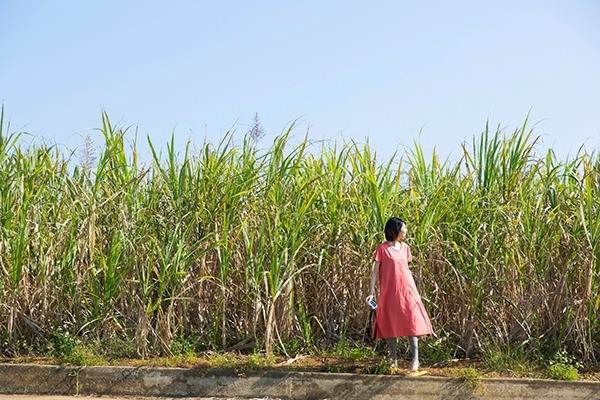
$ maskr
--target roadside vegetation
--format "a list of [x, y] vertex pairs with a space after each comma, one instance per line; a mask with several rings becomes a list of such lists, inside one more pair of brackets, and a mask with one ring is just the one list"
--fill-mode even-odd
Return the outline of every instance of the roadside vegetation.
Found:
[[128, 359], [204, 359], [207, 354], [244, 354], [243, 362], [262, 367], [304, 354], [319, 358], [329, 355], [385, 373], [380, 350], [368, 339], [369, 311], [365, 304], [372, 253], [382, 238], [382, 227], [389, 216], [399, 215], [409, 222], [408, 242], [413, 250], [413, 272], [437, 335], [423, 341], [421, 358], [437, 366], [453, 364], [451, 360], [479, 360], [478, 369], [548, 374], [549, 378], [576, 379], [578, 371], [594, 368], [600, 356], [599, 284], [600, 186], [600, 157], [582, 152], [569, 160], [558, 160], [552, 151], [538, 155], [536, 141], [527, 125], [510, 133], [486, 126], [456, 161], [426, 155], [418, 142], [400, 156], [380, 161], [369, 145], [350, 142], [315, 145], [307, 138], [292, 146], [293, 125], [264, 149], [253, 131], [239, 139], [231, 132], [218, 143], [190, 144], [179, 154], [173, 139], [163, 147], [147, 141], [152, 157], [150, 165], [139, 165], [136, 137], [125, 129], [113, 126], [106, 114], [102, 114], [102, 148], [88, 147], [81, 158], [49, 144], [23, 145], [26, 133], [12, 132], [2, 110], [0, 132], [0, 355], [6, 359], [45, 357], [68, 363], [83, 364]]

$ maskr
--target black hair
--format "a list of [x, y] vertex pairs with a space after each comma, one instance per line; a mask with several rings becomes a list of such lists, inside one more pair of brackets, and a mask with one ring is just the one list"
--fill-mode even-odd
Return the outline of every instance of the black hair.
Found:
[[396, 240], [402, 228], [405, 224], [405, 221], [401, 218], [393, 217], [388, 220], [385, 226], [385, 236], [387, 241], [392, 241]]

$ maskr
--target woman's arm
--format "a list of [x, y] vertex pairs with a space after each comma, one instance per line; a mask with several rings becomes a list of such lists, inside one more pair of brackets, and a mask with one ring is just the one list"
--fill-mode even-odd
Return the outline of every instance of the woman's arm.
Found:
[[377, 261], [373, 261], [372, 272], [372, 276], [370, 284], [370, 293], [369, 297], [370, 297], [374, 298], [376, 285], [379, 281], [379, 264], [381, 264]]

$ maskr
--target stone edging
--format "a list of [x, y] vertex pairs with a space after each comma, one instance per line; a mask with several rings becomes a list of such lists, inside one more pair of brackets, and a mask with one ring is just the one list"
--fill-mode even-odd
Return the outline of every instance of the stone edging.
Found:
[[302, 372], [277, 370], [236, 372], [228, 370], [206, 370], [171, 368], [148, 368], [97, 366], [87, 367], [0, 364], [0, 393], [25, 394], [141, 396], [190, 397], [262, 397], [288, 399], [387, 399], [395, 398], [428, 400], [427, 399], [600, 399], [600, 382], [567, 382], [533, 379], [479, 379], [468, 381], [459, 378], [425, 377], [410, 378], [401, 376]]

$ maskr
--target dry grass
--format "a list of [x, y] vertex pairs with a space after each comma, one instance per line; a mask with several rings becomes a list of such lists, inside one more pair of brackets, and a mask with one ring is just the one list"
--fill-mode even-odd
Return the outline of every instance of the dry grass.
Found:
[[217, 145], [209, 144], [177, 154], [172, 140], [164, 153], [149, 143], [154, 156], [151, 167], [138, 166], [136, 145], [126, 152], [128, 131], [113, 126], [104, 114], [101, 131], [105, 146], [78, 162], [48, 145], [21, 147], [21, 133], [12, 133], [6, 123], [0, 121], [0, 354], [10, 357], [31, 354], [69, 354], [77, 343], [109, 343], [113, 339], [133, 343], [127, 354], [135, 357], [178, 356], [187, 345], [197, 352], [241, 347], [270, 354], [329, 349], [344, 338], [364, 342], [368, 316], [366, 298], [372, 252], [382, 239], [382, 227], [388, 216], [399, 215], [409, 221], [414, 274], [436, 331], [431, 359], [467, 358], [509, 348], [521, 349], [526, 357], [550, 359], [564, 349], [572, 358], [591, 366], [600, 356], [598, 240], [600, 236], [600, 157], [583, 153], [571, 160], [557, 160], [551, 152], [541, 156], [535, 153], [535, 142], [526, 126], [512, 134], [486, 129], [455, 163], [426, 157], [417, 143], [403, 158], [380, 161], [369, 146], [350, 143], [315, 146], [307, 140], [290, 147], [291, 128], [262, 150], [248, 136], [237, 146], [231, 133]]

